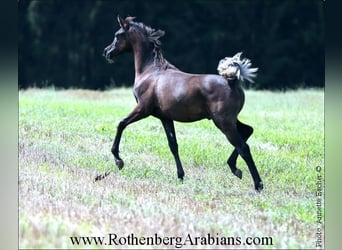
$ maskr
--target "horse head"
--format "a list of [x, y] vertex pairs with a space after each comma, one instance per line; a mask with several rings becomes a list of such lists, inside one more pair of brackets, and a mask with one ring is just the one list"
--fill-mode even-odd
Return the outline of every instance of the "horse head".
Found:
[[103, 55], [109, 62], [113, 62], [114, 57], [125, 52], [131, 52], [136, 44], [146, 44], [153, 49], [158, 49], [161, 43], [158, 39], [164, 35], [165, 31], [152, 29], [151, 27], [147, 26], [142, 23], [134, 22], [135, 17], [131, 17], [129, 16], [123, 19], [118, 15], [117, 20], [121, 28], [115, 32], [114, 38], [113, 42], [104, 49]]
[[127, 35], [129, 30], [130, 24], [134, 19], [134, 17], [128, 17], [125, 19], [123, 19], [119, 16], [117, 16], [117, 19], [120, 26], [120, 29], [116, 31], [114, 37], [113, 42], [104, 49], [103, 55], [107, 60], [108, 62], [112, 63], [114, 57], [122, 53], [132, 51], [132, 46], [130, 42], [129, 43], [128, 35]]

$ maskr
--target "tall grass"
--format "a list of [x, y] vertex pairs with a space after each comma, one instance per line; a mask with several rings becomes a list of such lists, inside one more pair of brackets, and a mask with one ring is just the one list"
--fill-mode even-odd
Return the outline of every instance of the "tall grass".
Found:
[[[244, 172], [242, 181], [233, 176], [225, 162], [233, 149], [224, 136], [208, 119], [195, 123], [176, 123], [176, 130], [181, 158], [185, 172], [185, 179], [183, 185], [177, 180], [176, 167], [163, 130], [160, 121], [151, 117], [131, 125], [124, 131], [120, 149], [125, 166], [121, 171], [116, 168], [110, 150], [118, 122], [128, 114], [136, 104], [130, 89], [116, 89], [103, 92], [75, 90], [30, 89], [19, 93], [19, 248], [76, 248], [71, 243], [69, 236], [100, 236], [108, 233], [146, 235], [158, 234], [172, 236], [191, 234], [196, 235], [217, 234], [225, 236], [270, 236], [274, 239], [272, 248], [315, 248], [317, 215], [316, 200], [317, 177], [316, 166], [324, 167], [324, 123], [323, 90], [305, 90], [283, 93], [263, 91], [246, 91], [246, 104], [240, 115], [240, 120], [254, 127], [255, 131], [248, 143], [265, 186], [261, 193], [256, 193], [246, 164], [239, 157], [238, 166]], [[101, 181], [94, 182], [95, 176], [110, 170], [111, 174]]]

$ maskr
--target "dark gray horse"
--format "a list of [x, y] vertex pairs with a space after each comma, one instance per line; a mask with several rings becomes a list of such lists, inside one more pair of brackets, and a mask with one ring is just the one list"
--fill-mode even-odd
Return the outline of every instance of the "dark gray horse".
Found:
[[251, 64], [248, 59], [240, 60], [241, 52], [231, 58], [226, 58], [220, 61], [218, 68], [220, 75], [198, 74], [190, 74], [181, 71], [164, 59], [160, 49], [160, 43], [159, 38], [164, 35], [164, 31], [153, 29], [141, 23], [135, 22], [133, 16], [123, 19], [118, 16], [120, 28], [115, 34], [113, 42], [104, 49], [104, 55], [110, 63], [114, 57], [125, 52], [133, 52], [135, 65], [135, 80], [133, 89], [137, 104], [133, 111], [119, 123], [112, 148], [112, 152], [117, 166], [120, 170], [124, 164], [119, 155], [119, 146], [121, 137], [124, 130], [128, 125], [151, 115], [160, 119], [165, 130], [170, 148], [176, 162], [178, 178], [183, 180], [184, 172], [178, 153], [178, 148], [173, 121], [186, 122], [194, 122], [205, 118], [213, 120], [214, 124], [224, 133], [229, 141], [235, 148], [227, 162], [231, 170], [237, 177], [242, 178], [242, 171], [236, 167], [236, 161], [239, 154], [247, 164], [254, 181], [255, 188], [258, 192], [264, 188], [246, 141], [253, 132], [253, 128], [239, 121], [237, 117], [244, 104], [244, 93], [238, 81], [246, 79], [252, 81], [257, 69], [250, 68]]

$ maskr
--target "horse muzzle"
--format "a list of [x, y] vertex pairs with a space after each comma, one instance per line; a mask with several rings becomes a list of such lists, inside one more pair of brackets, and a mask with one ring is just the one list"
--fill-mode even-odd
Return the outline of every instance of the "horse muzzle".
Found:
[[103, 54], [103, 55], [109, 63], [113, 63], [114, 62], [113, 58], [119, 53], [116, 49], [115, 45], [113, 44], [112, 44], [108, 46], [104, 49]]

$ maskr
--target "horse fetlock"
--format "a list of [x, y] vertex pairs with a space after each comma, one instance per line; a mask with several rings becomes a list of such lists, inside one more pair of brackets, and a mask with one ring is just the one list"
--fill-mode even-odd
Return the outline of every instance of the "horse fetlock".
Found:
[[182, 181], [183, 181], [184, 175], [184, 171], [177, 171], [178, 178]]
[[115, 158], [115, 162], [117, 166], [119, 169], [120, 170], [123, 168], [124, 164], [123, 160], [121, 159], [119, 159]]
[[237, 168], [237, 169], [232, 173], [240, 179], [242, 179], [242, 171], [241, 170]]
[[227, 165], [228, 163], [229, 167], [234, 169], [235, 167], [236, 169], [236, 158], [238, 157], [234, 158], [236, 157], [231, 157], [227, 160]]
[[257, 192], [261, 192], [259, 191], [263, 190], [264, 186], [263, 187], [263, 182], [261, 181], [257, 183], [255, 183], [255, 189]]
[[119, 157], [118, 154], [119, 156], [119, 151], [117, 146], [115, 145], [113, 145], [111, 149], [111, 151], [115, 158], [119, 158]]

